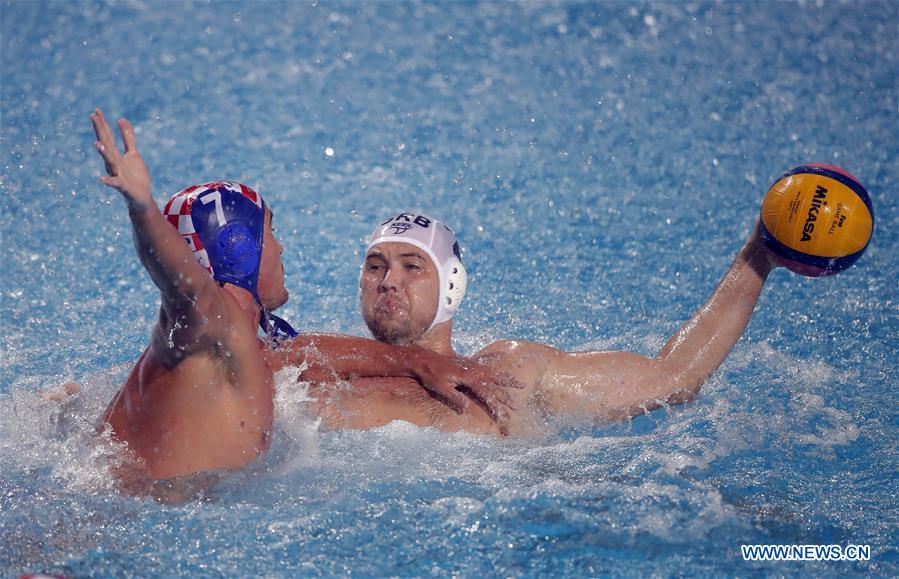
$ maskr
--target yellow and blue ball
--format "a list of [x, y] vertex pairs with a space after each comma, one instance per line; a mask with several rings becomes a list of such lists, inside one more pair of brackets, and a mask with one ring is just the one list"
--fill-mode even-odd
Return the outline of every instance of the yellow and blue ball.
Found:
[[869, 244], [874, 226], [873, 208], [867, 191], [855, 177], [843, 169], [823, 164], [808, 164], [796, 168], [788, 172], [772, 185], [762, 202], [760, 234], [778, 262], [796, 273], [811, 277], [831, 275], [847, 268], [859, 259]]

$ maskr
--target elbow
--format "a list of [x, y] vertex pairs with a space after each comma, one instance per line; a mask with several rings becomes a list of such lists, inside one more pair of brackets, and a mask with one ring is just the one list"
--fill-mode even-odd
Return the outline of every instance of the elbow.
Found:
[[665, 376], [669, 385], [668, 392], [665, 402], [669, 404], [681, 404], [693, 401], [712, 372], [688, 365], [672, 363], [670, 359], [657, 359], [656, 361], [663, 376]]
[[671, 405], [682, 404], [693, 401], [701, 388], [698, 384], [696, 387], [677, 390], [670, 395], [666, 400], [667, 403]]
[[666, 400], [667, 404], [682, 404], [693, 401], [699, 393], [708, 376], [709, 375], [701, 375], [699, 376], [689, 376], [681, 378], [675, 380], [673, 386], [674, 386]]
[[662, 381], [665, 385], [661, 389], [658, 399], [668, 405], [682, 404], [692, 401], [698, 394], [708, 374], [701, 374], [688, 368], [676, 367], [659, 360]]

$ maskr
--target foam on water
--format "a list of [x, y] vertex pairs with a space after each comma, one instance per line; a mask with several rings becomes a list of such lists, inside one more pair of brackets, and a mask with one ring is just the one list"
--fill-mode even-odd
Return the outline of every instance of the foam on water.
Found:
[[[175, 507], [155, 506], [112, 496], [103, 461], [110, 457], [91, 439], [97, 419], [125, 368], [85, 381], [84, 391], [65, 403], [41, 401], [34, 396], [34, 384], [19, 384], [0, 403], [3, 445], [0, 455], [20, 480], [7, 488], [3, 535], [13, 547], [5, 552], [27, 568], [64, 553], [78, 563], [63, 569], [70, 573], [88, 572], [96, 561], [109, 562], [105, 550], [127, 549], [121, 570], [163, 567], [177, 572], [228, 573], [238, 569], [287, 571], [279, 557], [320, 552], [292, 570], [328, 574], [350, 571], [377, 574], [381, 564], [408, 573], [474, 572], [470, 559], [431, 558], [423, 545], [397, 550], [410, 532], [441, 535], [448, 552], [470, 545], [507, 572], [535, 572], [549, 567], [523, 563], [513, 554], [532, 547], [550, 558], [576, 557], [563, 570], [611, 571], [614, 567], [590, 566], [577, 558], [604, 550], [639, 554], [647, 548], [691, 552], [696, 541], [724, 548], [718, 535], [755, 535], [760, 521], [790, 526], [816, 514], [777, 491], [780, 482], [769, 467], [758, 469], [759, 447], [835, 461], [835, 448], [855, 442], [860, 430], [847, 413], [826, 404], [835, 380], [846, 379], [825, 364], [793, 359], [763, 343], [737, 355], [735, 365], [761, 363], [789, 394], [778, 404], [756, 408], [759, 392], [747, 392], [719, 377], [710, 381], [698, 404], [639, 419], [633, 424], [534, 439], [504, 441], [462, 433], [448, 434], [399, 422], [371, 431], [318, 432], [317, 420], [304, 414], [305, 389], [296, 383], [296, 371], [278, 375], [276, 442], [264, 463], [220, 483], [205, 502]], [[235, 526], [234, 517], [256, 531], [241, 530], [240, 536], [262, 539], [267, 547], [251, 563], [237, 554], [243, 546], [217, 528]], [[152, 547], [160, 533], [170, 537], [181, 555], [170, 561]], [[35, 505], [18, 494], [34, 484], [33, 477], [46, 478]], [[720, 465], [735, 461], [749, 461], [736, 473]], [[763, 496], [739, 492], [757, 485], [765, 489]], [[139, 512], [143, 523], [137, 531], [128, 520]], [[812, 477], [789, 484], [820, 484]], [[204, 528], [202, 536], [188, 530], [188, 525]], [[121, 532], [110, 545], [110, 528]], [[200, 554], [222, 552], [214, 561]], [[49, 542], [45, 536], [48, 528], [56, 529]], [[65, 519], [55, 514], [65, 505]], [[792, 473], [800, 456], [792, 456]]]
[[276, 434], [276, 440], [283, 441], [285, 456], [281, 470], [286, 471], [298, 469], [319, 458], [318, 432], [321, 421], [318, 417], [310, 416], [304, 405], [308, 400], [308, 386], [297, 379], [305, 366], [280, 370], [275, 376], [276, 392], [274, 403]]

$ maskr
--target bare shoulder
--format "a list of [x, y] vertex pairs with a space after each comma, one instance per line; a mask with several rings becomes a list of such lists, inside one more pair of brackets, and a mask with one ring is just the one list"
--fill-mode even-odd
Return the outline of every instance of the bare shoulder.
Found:
[[488, 345], [472, 357], [477, 358], [487, 356], [514, 355], [523, 355], [527, 354], [536, 355], [551, 355], [560, 351], [547, 345], [521, 340], [499, 340]]
[[163, 306], [160, 310], [160, 317], [151, 342], [152, 350], [168, 367], [174, 367], [189, 357], [200, 355], [214, 358], [225, 357], [231, 360], [234, 355], [239, 359], [244, 352], [258, 357], [257, 333], [248, 316], [244, 315], [238, 302], [223, 288], [213, 285], [203, 292], [203, 296], [191, 305], [175, 310]]
[[525, 366], [541, 370], [563, 353], [559, 350], [550, 346], [521, 340], [502, 340], [493, 343], [484, 348], [473, 356], [473, 359], [481, 363], [493, 366], [500, 366], [508, 368]]

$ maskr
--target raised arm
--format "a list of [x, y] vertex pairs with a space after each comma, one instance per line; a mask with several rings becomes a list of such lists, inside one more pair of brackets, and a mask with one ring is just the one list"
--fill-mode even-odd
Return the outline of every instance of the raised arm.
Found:
[[[747, 326], [768, 275], [776, 267], [756, 229], [738, 254], [730, 268], [703, 306], [672, 336], [656, 357], [666, 374], [672, 377], [674, 382], [673, 396], [683, 396], [684, 400], [692, 398], [698, 392], [701, 385], [721, 364], [729, 354]], [[677, 403], [683, 400], [668, 400]]]
[[173, 338], [177, 341], [189, 342], [196, 339], [198, 332], [204, 332], [201, 319], [219, 319], [213, 315], [221, 305], [217, 297], [218, 288], [206, 270], [201, 267], [176, 229], [163, 217], [152, 198], [150, 177], [147, 167], [138, 150], [133, 127], [125, 118], [118, 121], [124, 145], [124, 154], [118, 150], [114, 135], [101, 110], [97, 109], [91, 116], [97, 139], [96, 148], [104, 160], [108, 176], [100, 177], [103, 183], [118, 190], [127, 203], [137, 252], [142, 263], [161, 292], [163, 310], [167, 317], [167, 325], [178, 326], [180, 330]]
[[654, 409], [664, 403], [682, 403], [694, 397], [707, 377], [718, 368], [733, 348], [748, 323], [768, 274], [775, 267], [756, 230], [738, 254], [730, 268], [703, 306], [673, 335], [655, 358], [647, 358], [630, 352], [600, 352], [566, 353], [541, 349], [546, 368], [541, 380], [545, 400], [550, 409], [571, 413], [580, 413], [610, 419], [622, 419]]

